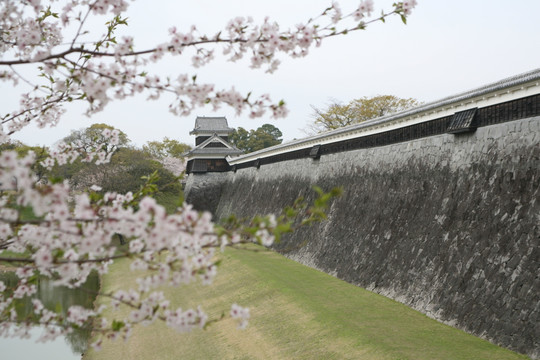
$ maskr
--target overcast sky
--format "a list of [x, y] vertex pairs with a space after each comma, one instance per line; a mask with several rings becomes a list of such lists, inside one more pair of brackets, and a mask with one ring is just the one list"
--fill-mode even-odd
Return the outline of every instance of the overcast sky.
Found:
[[[230, 63], [218, 59], [212, 64], [197, 71], [199, 81], [213, 83], [219, 88], [227, 89], [232, 86], [244, 93], [252, 91], [254, 95], [269, 93], [274, 100], [285, 99], [291, 112], [286, 119], [274, 120], [267, 116], [253, 121], [247, 115], [236, 116], [232, 110], [224, 107], [220, 112], [212, 112], [210, 107], [197, 109], [191, 116], [180, 118], [168, 112], [170, 98], [164, 97], [158, 101], [148, 101], [143, 97], [111, 103], [104, 111], [90, 118], [84, 117], [85, 106], [72, 106], [56, 128], [41, 130], [29, 126], [14, 137], [30, 145], [51, 145], [74, 129], [82, 128], [97, 122], [108, 123], [124, 131], [136, 146], [167, 136], [193, 145], [195, 139], [189, 135], [196, 116], [226, 116], [231, 127], [256, 128], [265, 123], [271, 123], [281, 129], [286, 141], [305, 136], [301, 129], [312, 119], [311, 105], [321, 107], [333, 100], [347, 102], [355, 98], [385, 94], [415, 98], [421, 101], [429, 102], [540, 67], [540, 0], [491, 1], [469, 0], [418, 0], [418, 5], [405, 26], [396, 16], [385, 23], [378, 23], [361, 32], [326, 40], [305, 59], [283, 58], [281, 68], [271, 76], [261, 70], [250, 70], [246, 62]], [[174, 25], [181, 31], [195, 24], [201, 33], [213, 34], [225, 26], [229, 19], [239, 15], [251, 15], [259, 22], [267, 16], [289, 27], [319, 13], [331, 1], [313, 0], [232, 1], [216, 0], [181, 1], [173, 0], [156, 0], [131, 3], [128, 13], [129, 25], [126, 32], [134, 36], [137, 49], [168, 40], [167, 29]], [[17, 99], [6, 83], [0, 83], [0, 108], [2, 113], [12, 110]], [[194, 72], [184, 60], [161, 64], [158, 71], [171, 74]], [[389, 8], [393, 1], [375, 1], [376, 13]], [[349, 4], [358, 2], [341, 1], [344, 9]]]

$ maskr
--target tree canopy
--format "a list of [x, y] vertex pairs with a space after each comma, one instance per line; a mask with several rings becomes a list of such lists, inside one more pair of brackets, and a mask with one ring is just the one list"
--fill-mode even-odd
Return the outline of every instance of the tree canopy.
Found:
[[143, 151], [149, 154], [156, 159], [163, 159], [169, 157], [179, 158], [183, 158], [183, 154], [190, 150], [191, 146], [187, 144], [179, 142], [178, 140], [172, 139], [166, 137], [161, 141], [150, 141], [143, 145]]
[[278, 128], [271, 124], [265, 124], [255, 130], [254, 129], [248, 131], [241, 127], [235, 130], [229, 137], [230, 143], [247, 153], [253, 152], [261, 149], [280, 144], [282, 143], [282, 133]]
[[[84, 169], [96, 165], [84, 160], [89, 154], [97, 150], [102, 152], [105, 157], [110, 157], [119, 149], [128, 146], [131, 142], [127, 135], [122, 131], [112, 126], [102, 123], [97, 123], [85, 128], [71, 131], [69, 135], [60, 140], [60, 143], [71, 147], [82, 155], [70, 161], [66, 161], [62, 163], [57, 163], [50, 167], [49, 176], [56, 179], [67, 179], [71, 181], [71, 185], [75, 186], [73, 177]], [[110, 135], [115, 133], [117, 141], [112, 141]]]
[[358, 123], [375, 118], [398, 112], [420, 105], [419, 101], [413, 98], [401, 98], [391, 95], [380, 95], [372, 97], [364, 97], [353, 100], [346, 104], [342, 104], [334, 101], [325, 108], [312, 107], [314, 111], [313, 115], [314, 121], [308, 125], [308, 132], [312, 132], [316, 133], [331, 130]]
[[0, 143], [0, 154], [4, 151], [12, 150], [16, 152], [19, 157], [23, 157], [29, 154], [31, 151], [35, 156], [36, 161], [32, 164], [30, 168], [32, 172], [36, 177], [36, 182], [38, 183], [46, 181], [48, 176], [50, 176], [50, 172], [41, 164], [42, 161], [49, 157], [49, 151], [47, 147], [35, 146], [30, 146], [25, 144], [20, 141], [15, 140], [7, 142], [3, 143]]
[[[122, 131], [104, 123], [96, 123], [86, 128], [71, 131], [70, 135], [67, 136], [61, 140], [67, 144], [72, 144], [85, 154], [99, 145], [101, 150], [105, 151], [107, 153], [112, 153], [120, 147], [126, 146], [131, 142], [127, 135]], [[106, 134], [113, 131], [118, 132], [118, 138], [119, 140], [117, 144], [112, 144]]]
[[100, 186], [102, 192], [112, 192], [124, 194], [130, 192], [135, 193], [143, 187], [146, 181], [145, 178], [156, 172], [157, 177], [155, 182], [156, 188], [155, 197], [158, 203], [164, 206], [168, 212], [174, 212], [177, 207], [181, 205], [179, 203], [181, 190], [181, 186], [175, 175], [165, 168], [160, 162], [156, 160], [149, 154], [144, 151], [138, 149], [126, 147], [121, 147], [113, 154], [109, 163], [98, 165], [86, 163], [84, 167], [74, 174], [70, 181], [75, 190], [82, 190], [87, 189], [94, 185]]

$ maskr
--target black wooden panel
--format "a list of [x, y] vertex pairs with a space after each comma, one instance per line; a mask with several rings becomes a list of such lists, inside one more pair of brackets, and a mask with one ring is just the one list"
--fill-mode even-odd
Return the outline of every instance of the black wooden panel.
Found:
[[203, 173], [207, 172], [207, 162], [204, 160], [200, 159], [196, 159], [193, 161], [193, 165], [191, 171], [191, 172], [196, 173]]

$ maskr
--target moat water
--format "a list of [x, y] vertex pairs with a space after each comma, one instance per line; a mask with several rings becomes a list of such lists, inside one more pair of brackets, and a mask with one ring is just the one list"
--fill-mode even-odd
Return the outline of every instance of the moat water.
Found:
[[[0, 337], [1, 358], [8, 360], [34, 359], [45, 360], [65, 360], [80, 359], [82, 354], [86, 351], [90, 334], [90, 329], [84, 329], [76, 330], [64, 337], [59, 337], [54, 341], [43, 343], [36, 342], [43, 330], [37, 325], [31, 332], [31, 339], [9, 338]], [[99, 290], [99, 279], [97, 274], [92, 274], [81, 289], [71, 289], [61, 286], [54, 286], [50, 280], [44, 278], [39, 280], [37, 294], [30, 298], [21, 299], [16, 305], [17, 313], [21, 316], [31, 313], [31, 298], [39, 298], [45, 307], [52, 310], [66, 309], [73, 305], [78, 305], [87, 308], [94, 308], [95, 293]], [[0, 274], [0, 280], [7, 286], [15, 286], [18, 280], [14, 273], [4, 272]]]

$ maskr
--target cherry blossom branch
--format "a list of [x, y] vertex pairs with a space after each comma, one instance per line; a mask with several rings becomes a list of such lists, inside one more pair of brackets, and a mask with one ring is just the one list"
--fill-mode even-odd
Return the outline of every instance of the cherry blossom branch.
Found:
[[[107, 262], [113, 260], [125, 258], [131, 256], [127, 253], [124, 254], [116, 255], [99, 258], [90, 259], [68, 260], [54, 260], [51, 262], [51, 266], [57, 265], [68, 264], [75, 264], [96, 263]], [[35, 264], [37, 260], [30, 258], [0, 257], [0, 262], [13, 263], [18, 263]]]
[[[401, 16], [403, 21], [415, 4], [415, 0], [395, 3], [393, 9], [374, 18], [367, 19], [373, 11], [373, 4], [371, 0], [362, 1], [357, 9], [344, 16], [338, 3], [334, 3], [317, 16], [291, 30], [281, 31], [278, 25], [266, 19], [261, 25], [254, 25], [251, 19], [237, 18], [230, 21], [225, 30], [212, 37], [198, 34], [194, 27], [189, 33], [179, 33], [174, 27], [170, 31], [171, 39], [166, 43], [144, 50], [134, 50], [133, 39], [126, 37], [118, 43], [113, 35], [116, 27], [128, 24], [120, 15], [127, 7], [126, 1], [117, 0], [105, 2], [69, 2], [60, 14], [34, 4], [34, 9], [39, 18], [26, 20], [34, 30], [23, 36], [1, 37], [6, 45], [15, 49], [16, 58], [5, 60], [0, 59], [0, 66], [40, 63], [44, 65], [43, 75], [51, 82], [48, 98], [28, 98], [29, 104], [20, 110], [2, 118], [2, 124], [10, 123], [7, 134], [11, 135], [32, 121], [37, 119], [43, 125], [56, 123], [62, 115], [61, 107], [64, 101], [83, 100], [88, 102], [88, 115], [102, 110], [110, 100], [109, 91], [115, 91], [116, 98], [131, 96], [146, 89], [150, 91], [149, 99], [157, 99], [162, 92], [172, 93], [176, 98], [169, 108], [172, 113], [187, 116], [196, 107], [211, 104], [216, 110], [222, 103], [231, 106], [240, 114], [246, 108], [250, 109], [250, 117], [260, 117], [267, 111], [271, 111], [273, 117], [279, 118], [288, 114], [284, 101], [272, 105], [268, 96], [264, 95], [255, 101], [250, 101], [249, 95], [243, 96], [233, 90], [213, 92], [213, 84], [188, 84], [183, 80], [178, 83], [160, 81], [159, 77], [146, 78], [144, 82], [135, 81], [146, 73], [136, 70], [148, 62], [156, 62], [166, 54], [182, 55], [185, 48], [195, 48], [195, 54], [192, 58], [193, 66], [197, 68], [208, 64], [213, 58], [213, 45], [226, 44], [224, 55], [231, 54], [229, 61], [235, 61], [241, 58], [248, 52], [252, 53], [251, 68], [259, 68], [263, 65], [268, 65], [267, 72], [274, 72], [280, 63], [276, 55], [280, 53], [293, 57], [304, 57], [313, 45], [319, 46], [323, 39], [345, 34], [364, 29], [369, 25], [395, 15]], [[104, 14], [112, 10], [116, 17], [107, 24], [107, 31], [100, 40], [93, 42], [94, 49], [74, 45], [83, 33], [84, 26], [90, 14]], [[69, 25], [73, 8], [87, 5], [83, 18], [77, 17], [79, 25], [68, 49], [56, 53], [52, 51], [61, 44], [58, 33], [62, 28], [48, 20], [52, 17], [61, 17], [64, 26]], [[95, 59], [115, 58], [114, 64], [98, 64], [112, 74], [96, 69]], [[62, 74], [60, 67], [72, 66], [69, 74]], [[101, 51], [102, 46], [113, 46], [115, 51]], [[355, 25], [341, 26], [347, 20], [355, 21]], [[39, 108], [31, 103], [35, 103], [51, 105]], [[326, 19], [328, 23], [323, 26], [316, 23]], [[73, 54], [78, 54], [77, 60], [68, 59]], [[14, 29], [21, 24], [9, 23]], [[64, 88], [59, 94], [53, 88]], [[15, 6], [21, 17], [23, 11]], [[55, 73], [61, 77], [52, 77]]]
[[[0, 336], [26, 336], [29, 324], [18, 318], [15, 309], [16, 301], [34, 296], [39, 275], [47, 277], [57, 284], [79, 289], [93, 271], [104, 276], [113, 260], [125, 258], [132, 271], [142, 271], [137, 280], [137, 288], [100, 295], [131, 308], [128, 318], [108, 323], [102, 316], [102, 309], [92, 310], [74, 306], [59, 312], [46, 310], [38, 299], [33, 299], [33, 317], [48, 328], [42, 340], [48, 340], [91, 321], [94, 331], [110, 338], [127, 338], [135, 325], [159, 319], [180, 332], [203, 327], [220, 319], [209, 319], [202, 309], [172, 309], [162, 293], [154, 290], [162, 286], [177, 286], [192, 282], [211, 283], [217, 273], [218, 251], [227, 247], [242, 248], [248, 243], [258, 243], [268, 248], [280, 240], [282, 236], [299, 228], [325, 219], [329, 201], [340, 194], [339, 188], [326, 192], [316, 188], [317, 195], [311, 206], [300, 198], [278, 215], [256, 216], [251, 219], [238, 219], [232, 216], [219, 225], [213, 224], [210, 213], [199, 213], [185, 203], [170, 214], [150, 196], [155, 192], [155, 174], [149, 176], [144, 187], [135, 194], [100, 193], [94, 187], [84, 192], [71, 190], [68, 182], [37, 183], [32, 170], [36, 156], [31, 152], [21, 157], [14, 151], [1, 151], [0, 156], [0, 261], [13, 265], [19, 283], [10, 289], [0, 280]], [[188, 49], [194, 69], [204, 66], [213, 60], [215, 47], [223, 48], [224, 55], [233, 62], [249, 55], [250, 68], [265, 67], [269, 74], [278, 68], [280, 55], [294, 58], [306, 56], [312, 47], [319, 46], [324, 39], [365, 29], [367, 25], [394, 16], [405, 18], [416, 4], [415, 0], [399, 2], [393, 5], [393, 10], [371, 19], [373, 4], [371, 0], [362, 0], [358, 7], [344, 16], [337, 1], [317, 16], [291, 30], [281, 30], [278, 24], [267, 19], [257, 25], [249, 18], [238, 17], [231, 20], [221, 32], [212, 37], [201, 34], [194, 28], [184, 34], [171, 27], [167, 41], [144, 50], [134, 50], [134, 39], [127, 36], [118, 41], [114, 35], [118, 27], [128, 23], [120, 16], [128, 7], [126, 0], [65, 0], [62, 10], [51, 10], [57, 3], [47, 7], [37, 0], [25, 1], [3, 0], [0, 4], [0, 66], [9, 70], [0, 71], [0, 81], [10, 81], [16, 86], [19, 80], [33, 87], [32, 91], [22, 94], [19, 109], [0, 117], [0, 144], [32, 121], [40, 126], [55, 125], [63, 115], [65, 103], [76, 100], [88, 102], [87, 115], [103, 110], [112, 99], [122, 99], [146, 91], [150, 99], [157, 99], [163, 92], [174, 96], [169, 111], [179, 115], [187, 115], [197, 107], [211, 105], [215, 110], [226, 103], [240, 113], [248, 108], [252, 117], [259, 117], [269, 110], [274, 117], [284, 117], [287, 111], [284, 101], [272, 103], [268, 94], [253, 100], [235, 90], [215, 90], [214, 85], [196, 83], [196, 75], [182, 74], [172, 80], [149, 74], [148, 68], [166, 55], [185, 56]], [[78, 160], [100, 164], [108, 161], [113, 151], [101, 142], [87, 148], [80, 144], [62, 144], [40, 165], [49, 168]], [[82, 46], [89, 17], [95, 15], [113, 16], [106, 26], [106, 32]], [[22, 77], [16, 69], [23, 64], [36, 64], [43, 81], [35, 84]], [[240, 327], [246, 327], [250, 311], [233, 303], [228, 316], [239, 321]], [[72, 41], [64, 41], [62, 35], [73, 21], [77, 25]], [[103, 131], [105, 144], [118, 145], [118, 134]], [[120, 235], [128, 243], [119, 249], [114, 241]]]
[[[118, 53], [114, 52], [104, 52], [93, 50], [89, 50], [82, 47], [72, 47], [79, 34], [78, 32], [69, 49], [56, 54], [52, 54], [39, 59], [17, 59], [0, 61], [0, 66], [5, 65], [18, 65], [44, 62], [56, 59], [66, 59], [66, 56], [75, 53], [82, 55], [90, 55], [93, 57], [119, 57]], [[181, 48], [190, 47], [195, 47], [200, 45], [204, 45], [225, 43], [229, 44], [244, 43], [242, 44], [251, 43], [258, 44], [271, 42], [271, 39], [263, 37], [262, 33], [256, 40], [252, 40], [241, 38], [219, 38], [219, 33], [216, 38], [209, 39], [204, 36], [199, 40], [187, 42], [180, 45]], [[401, 10], [393, 10], [378, 17], [358, 25], [337, 31], [329, 25], [322, 28], [322, 30], [327, 30], [332, 31], [328, 34], [321, 34], [313, 39], [320, 40], [330, 37], [347, 34], [355, 31], [364, 30], [370, 24], [381, 21], [393, 15], [399, 15]], [[133, 57], [150, 54], [164, 50], [161, 48], [155, 47], [150, 49], [126, 52], [121, 55], [123, 57]], [[177, 47], [170, 45], [165, 50], [172, 51], [176, 51]], [[280, 36], [284, 40], [288, 40], [285, 34]], [[86, 15], [90, 14], [90, 8]], [[346, 18], [352, 16], [352, 14], [345, 17]]]
[[89, 6], [87, 11], [84, 17], [80, 22], [79, 26], [75, 35], [71, 43], [70, 49], [71, 47], [72, 49], [76, 41], [80, 35], [83, 27], [94, 6], [95, 6], [95, 3]]

